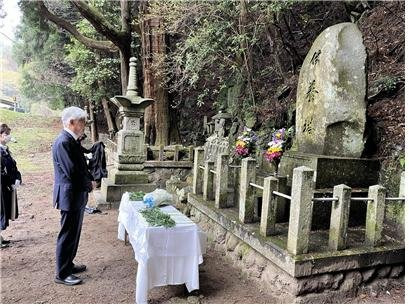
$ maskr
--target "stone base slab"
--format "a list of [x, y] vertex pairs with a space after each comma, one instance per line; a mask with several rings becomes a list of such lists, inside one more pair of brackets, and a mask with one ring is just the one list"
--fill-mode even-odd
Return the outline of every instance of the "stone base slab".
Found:
[[265, 242], [251, 230], [240, 226], [233, 220], [229, 224], [225, 219], [231, 219], [219, 211], [229, 211], [209, 208], [208, 204], [193, 194], [188, 194], [188, 204], [179, 203], [180, 209], [206, 232], [209, 242], [216, 250], [232, 260], [235, 266], [239, 267], [247, 277], [261, 283], [270, 289], [280, 301], [279, 303], [342, 303], [346, 298], [356, 296], [359, 290], [369, 287], [373, 288], [378, 284], [382, 284], [382, 290], [393, 286], [394, 281], [398, 278], [403, 279], [404, 269], [404, 251], [403, 246], [395, 249], [387, 248], [380, 248], [376, 251], [347, 251], [328, 254], [322, 254], [295, 256], [291, 256], [283, 249], [270, 243]]
[[148, 174], [142, 171], [131, 171], [125, 170], [112, 169], [109, 173], [109, 179], [115, 184], [144, 184], [149, 182], [148, 179]]
[[145, 161], [142, 165], [146, 168], [192, 168], [193, 166], [193, 162], [191, 161]]
[[[404, 244], [399, 242], [391, 241], [380, 247], [370, 248], [357, 244], [345, 250], [333, 252], [325, 250], [325, 245], [322, 241], [325, 236], [325, 232], [316, 232], [315, 237], [310, 238], [311, 243], [310, 248], [313, 251], [307, 254], [294, 256], [286, 251], [286, 235], [285, 231], [275, 236], [264, 237], [259, 234], [259, 223], [247, 224], [242, 224], [238, 219], [238, 214], [233, 208], [217, 209], [214, 206], [214, 202], [204, 201], [202, 197], [189, 192], [188, 197], [188, 203], [191, 207], [198, 211], [198, 215], [206, 217], [234, 235], [277, 266], [291, 276], [296, 278], [325, 273], [354, 269], [361, 269], [381, 265], [399, 264], [404, 262]], [[311, 245], [323, 245], [323, 249], [315, 248]]]
[[146, 155], [130, 155], [118, 154], [114, 154], [114, 158], [113, 159], [116, 163], [123, 164], [141, 164], [145, 162], [146, 160]]
[[353, 188], [364, 188], [369, 186], [378, 184], [380, 165], [379, 160], [328, 156], [308, 154], [293, 151], [289, 151], [284, 153], [279, 164], [278, 176], [287, 176], [287, 185], [291, 186], [294, 167], [306, 166], [316, 171], [315, 177], [316, 185], [315, 189], [332, 188], [337, 185], [344, 184]]
[[103, 178], [101, 184], [101, 198], [100, 205], [103, 207], [109, 204], [111, 208], [118, 208], [122, 195], [126, 192], [137, 192], [141, 191], [145, 193], [149, 193], [156, 189], [156, 185], [153, 183], [131, 184], [114, 184], [112, 180], [108, 178]]
[[132, 171], [142, 171], [144, 169], [144, 165], [142, 164], [124, 164], [114, 163], [114, 168], [119, 169], [117, 170]]

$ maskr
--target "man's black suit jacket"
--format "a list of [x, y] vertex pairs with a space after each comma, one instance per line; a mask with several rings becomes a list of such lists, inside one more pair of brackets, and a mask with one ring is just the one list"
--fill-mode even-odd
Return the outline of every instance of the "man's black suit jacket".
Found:
[[58, 209], [66, 211], [75, 211], [80, 209], [83, 204], [83, 192], [92, 192], [92, 176], [88, 170], [84, 155], [81, 149], [81, 145], [75, 140], [71, 134], [64, 130], [63, 130], [54, 142], [52, 150], [54, 169], [54, 179], [53, 202], [53, 206]]

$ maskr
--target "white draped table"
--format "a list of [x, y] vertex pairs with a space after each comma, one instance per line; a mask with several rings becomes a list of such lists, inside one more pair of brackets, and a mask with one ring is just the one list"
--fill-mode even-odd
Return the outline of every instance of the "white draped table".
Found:
[[153, 227], [149, 225], [139, 211], [145, 207], [142, 201], [129, 201], [129, 193], [125, 193], [122, 197], [119, 209], [118, 222], [118, 238], [125, 241], [125, 230], [128, 234], [129, 240], [133, 248], [138, 265], [136, 281], [136, 303], [143, 304], [147, 303], [148, 291], [152, 288], [157, 286], [185, 284], [189, 292], [199, 288], [199, 266], [203, 261], [203, 257], [206, 247], [206, 236], [196, 224], [172, 206], [166, 206], [159, 208], [164, 212], [168, 213], [177, 224], [173, 228], [157, 227]]

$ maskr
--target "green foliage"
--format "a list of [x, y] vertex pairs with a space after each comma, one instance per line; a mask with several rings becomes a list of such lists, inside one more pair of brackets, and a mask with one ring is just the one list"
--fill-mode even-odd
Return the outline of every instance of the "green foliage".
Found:
[[176, 225], [175, 221], [171, 218], [169, 214], [164, 213], [157, 207], [152, 207], [154, 208], [150, 208], [141, 210], [139, 211], [146, 220], [150, 226], [163, 226], [167, 228], [173, 227]]
[[[234, 77], [236, 73], [240, 71], [241, 64], [237, 57], [240, 50], [240, 40], [244, 38], [239, 34], [235, 34], [237, 27], [235, 23], [239, 13], [237, 6], [233, 1], [219, 1], [215, 2], [206, 2], [200, 3], [194, 2], [192, 10], [197, 9], [197, 14], [189, 27], [190, 31], [181, 28], [183, 39], [177, 43], [174, 51], [168, 55], [169, 74], [174, 81], [173, 86], [174, 90], [185, 92], [195, 89], [205, 80], [209, 82], [214, 81], [223, 83], [223, 80], [218, 76], [223, 76], [223, 79], [229, 79]], [[223, 84], [220, 84], [219, 89], [215, 88], [211, 92], [207, 87], [202, 87], [203, 92], [198, 95], [198, 105], [202, 104], [205, 97], [208, 99], [217, 95]], [[184, 9], [179, 12], [183, 13]]]
[[13, 51], [14, 57], [21, 68], [21, 81], [20, 88], [22, 96], [22, 102], [28, 109], [32, 102], [44, 101], [48, 103], [51, 108], [56, 109], [61, 108], [68, 104], [76, 104], [78, 98], [69, 87], [70, 78], [73, 72], [72, 68], [65, 61], [64, 45], [68, 39], [64, 33], [58, 32], [55, 28], [51, 27], [41, 19], [37, 11], [37, 6], [35, 2], [21, 1], [20, 6], [24, 16], [17, 32], [17, 41], [13, 47]]
[[402, 168], [403, 170], [405, 167], [405, 156], [403, 155], [404, 156], [400, 157], [399, 161]]
[[[66, 61], [74, 68], [76, 73], [70, 84], [70, 88], [88, 100], [98, 102], [104, 97], [111, 97], [121, 92], [120, 83], [120, 61], [117, 53], [110, 53], [89, 49], [72, 37], [69, 43], [65, 45], [66, 57]], [[89, 4], [99, 10], [110, 23], [117, 26], [120, 16], [120, 7], [118, 2], [103, 0], [92, 0]], [[105, 40], [86, 19], [81, 19], [75, 24], [78, 30], [87, 37], [98, 40]]]
[[115, 1], [103, 0], [90, 0], [89, 3], [90, 6], [96, 9], [106, 18], [108, 22], [115, 26], [119, 29], [120, 11], [120, 7], [119, 3]]
[[393, 92], [397, 90], [398, 86], [401, 81], [401, 78], [394, 76], [387, 76], [380, 79], [375, 82], [375, 85], [383, 89], [384, 91], [389, 92]]
[[[114, 54], [109, 54], [88, 49], [74, 38], [72, 38], [70, 43], [64, 46], [67, 54], [65, 58], [70, 65], [74, 68], [76, 73], [69, 86], [76, 92], [90, 100], [99, 102], [102, 97], [110, 97], [121, 91], [119, 78], [120, 74], [119, 67], [119, 58]], [[90, 37], [98, 36], [92, 26], [87, 21], [83, 20], [78, 23], [78, 27], [80, 31]]]
[[45, 63], [37, 62], [30, 62], [21, 67], [21, 73], [22, 79], [20, 84], [20, 88], [24, 105], [28, 107], [36, 101], [45, 101], [54, 110], [63, 108], [66, 104], [65, 99], [65, 95], [67, 92], [71, 92], [68, 86], [53, 82], [52, 78], [48, 79], [44, 74], [44, 69], [42, 68]]
[[[102, 97], [111, 97], [121, 92], [120, 71], [120, 61], [118, 53], [111, 53], [94, 50], [90, 50], [75, 39], [71, 38], [70, 42], [65, 45], [66, 57], [66, 61], [74, 68], [76, 73], [70, 84], [71, 89], [87, 99], [98, 103]], [[92, 0], [89, 4], [103, 14], [104, 18], [119, 29], [120, 27], [120, 7], [119, 2], [106, 0]], [[100, 35], [90, 23], [85, 18], [75, 23], [78, 30], [87, 37], [98, 40], [106, 40], [106, 38]], [[137, 35], [132, 33], [131, 50], [133, 55], [139, 54], [140, 43]]]
[[[82, 105], [88, 101], [100, 101], [102, 97], [110, 97], [121, 92], [118, 53], [105, 53], [100, 51], [88, 49], [71, 36], [50, 22], [44, 20], [39, 13], [35, 2], [21, 1], [20, 6], [24, 16], [18, 32], [18, 40], [14, 47], [14, 55], [21, 68], [22, 75], [21, 90], [24, 102], [27, 107], [34, 101], [46, 101], [52, 109], [62, 108], [68, 105]], [[75, 24], [79, 31], [86, 36], [98, 40], [107, 40], [99, 34], [87, 20], [80, 18], [79, 13], [65, 0], [60, 1], [47, 3], [48, 7], [57, 14]], [[119, 28], [120, 6], [118, 2], [105, 0], [93, 0], [88, 3], [99, 10], [108, 21]]]
[[138, 192], [131, 192], [129, 198], [132, 201], [142, 201], [145, 194], [144, 192], [140, 191]]
[[174, 0], [164, 0], [151, 5], [150, 14], [163, 17], [166, 31], [172, 34], [173, 39], [166, 60], [165, 83], [169, 90], [177, 95], [180, 101], [186, 101], [186, 108], [191, 103], [187, 101], [196, 101], [196, 108], [213, 104], [216, 109], [227, 104], [228, 111], [251, 127], [257, 122], [256, 106], [262, 99], [259, 94], [256, 81], [262, 78], [270, 78], [277, 75], [277, 70], [257, 62], [263, 61], [270, 56], [270, 50], [265, 35], [267, 26], [271, 27], [277, 15], [291, 7], [292, 2], [276, 1], [246, 1], [247, 19], [243, 22], [242, 17], [243, 6], [240, 1], [227, 0], [211, 1], [192, 1], [186, 2]]

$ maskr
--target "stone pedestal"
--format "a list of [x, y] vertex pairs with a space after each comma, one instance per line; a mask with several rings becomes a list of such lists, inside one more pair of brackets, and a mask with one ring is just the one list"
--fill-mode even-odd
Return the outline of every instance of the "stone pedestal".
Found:
[[373, 159], [367, 159], [329, 156], [310, 154], [293, 151], [289, 151], [284, 153], [279, 165], [278, 175], [283, 176], [287, 176], [287, 184], [291, 187], [294, 167], [306, 166], [314, 170], [314, 180], [316, 183], [316, 189], [332, 189], [335, 185], [344, 184], [353, 188], [367, 188], [378, 183], [380, 165], [379, 160]]
[[147, 193], [153, 191], [156, 187], [156, 185], [147, 181], [138, 183], [120, 184], [115, 184], [111, 178], [103, 178], [101, 185], [101, 195], [103, 198], [105, 204], [109, 204], [114, 207], [120, 202], [123, 193], [128, 192], [137, 192], [141, 191]]
[[[278, 170], [278, 175], [287, 177], [287, 188], [292, 187], [293, 169], [302, 166], [306, 166], [314, 170], [315, 192], [315, 197], [332, 197], [333, 190], [334, 186], [343, 184], [352, 188], [354, 197], [365, 197], [369, 186], [378, 184], [380, 165], [379, 160], [318, 155], [302, 153], [294, 151], [289, 151], [284, 153], [281, 159]], [[331, 212], [331, 206], [326, 202], [314, 202], [313, 225], [313, 229], [328, 229]], [[360, 202], [351, 207], [350, 227], [361, 225], [365, 223], [366, 202]]]
[[[110, 207], [108, 208], [118, 207], [120, 201], [123, 193], [128, 192], [137, 192], [141, 191], [147, 193], [152, 191], [156, 188], [156, 184], [149, 182], [147, 173], [143, 171], [143, 164], [139, 163], [123, 163], [124, 160], [135, 161], [142, 158], [130, 156], [117, 155], [115, 158], [115, 167], [109, 170], [108, 178], [102, 178], [100, 195], [96, 196], [98, 207]], [[122, 164], [118, 162], [122, 160]]]

